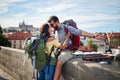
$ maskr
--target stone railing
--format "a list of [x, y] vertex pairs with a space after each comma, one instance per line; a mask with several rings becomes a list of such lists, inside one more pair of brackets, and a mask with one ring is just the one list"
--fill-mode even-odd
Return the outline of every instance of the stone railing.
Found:
[[[115, 66], [103, 64], [95, 63], [87, 61], [84, 61], [80, 58], [75, 58], [68, 61], [68, 62], [64, 64], [62, 72], [62, 76], [60, 80], [120, 80], [120, 68], [119, 66]], [[24, 50], [12, 49], [14, 48], [1, 47], [0, 52], [0, 68], [1, 68], [14, 78], [13, 80], [32, 80], [32, 68], [30, 60], [26, 57], [24, 56], [26, 56], [24, 52]]]
[[83, 60], [79, 58], [76, 58], [72, 59], [66, 63], [64, 65], [62, 72], [63, 79], [60, 80], [120, 80], [120, 67], [118, 66], [116, 66], [105, 64], [96, 63], [87, 61], [83, 61]]
[[23, 50], [13, 49], [14, 48], [1, 47], [0, 52], [0, 68], [1, 68], [16, 80], [32, 80], [32, 69], [30, 61], [26, 56]]

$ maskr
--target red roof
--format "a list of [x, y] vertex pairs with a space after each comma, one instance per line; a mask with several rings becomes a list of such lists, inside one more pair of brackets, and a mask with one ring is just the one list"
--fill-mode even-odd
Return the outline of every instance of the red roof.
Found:
[[89, 52], [94, 51], [92, 47], [88, 46], [81, 46], [77, 49], [80, 51]]
[[97, 33], [95, 38], [98, 40], [106, 41], [107, 39], [107, 38], [106, 34], [98, 33]]
[[32, 34], [30, 33], [24, 33], [20, 31], [18, 31], [12, 34], [9, 34], [8, 37], [9, 40], [24, 40], [28, 37], [32, 36]]
[[120, 32], [111, 32], [113, 33], [109, 33], [107, 34], [108, 38], [120, 38]]

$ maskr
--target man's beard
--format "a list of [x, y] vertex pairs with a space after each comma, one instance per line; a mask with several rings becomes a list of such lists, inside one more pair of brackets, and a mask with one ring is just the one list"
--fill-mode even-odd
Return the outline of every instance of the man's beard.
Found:
[[58, 30], [59, 28], [57, 24], [55, 27], [55, 30]]

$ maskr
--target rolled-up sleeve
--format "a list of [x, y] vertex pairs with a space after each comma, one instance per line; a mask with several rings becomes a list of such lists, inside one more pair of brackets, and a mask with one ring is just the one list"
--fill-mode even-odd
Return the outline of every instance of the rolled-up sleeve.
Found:
[[78, 35], [78, 36], [82, 36], [82, 30], [74, 28], [75, 27], [69, 26], [67, 24], [67, 27], [71, 34]]

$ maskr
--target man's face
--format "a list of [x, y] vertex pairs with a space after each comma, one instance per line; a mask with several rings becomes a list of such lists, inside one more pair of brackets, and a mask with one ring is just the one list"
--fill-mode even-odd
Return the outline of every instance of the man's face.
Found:
[[57, 23], [59, 22], [54, 22], [53, 19], [50, 23], [49, 22], [50, 26], [54, 28], [56, 30], [58, 30], [58, 26]]

